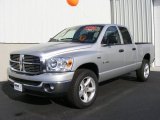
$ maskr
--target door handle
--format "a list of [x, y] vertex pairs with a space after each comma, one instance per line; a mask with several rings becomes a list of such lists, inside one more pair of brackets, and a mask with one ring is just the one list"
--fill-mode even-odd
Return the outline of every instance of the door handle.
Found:
[[125, 51], [123, 50], [125, 49], [120, 49], [119, 51], [120, 53]]
[[135, 49], [137, 48], [132, 48], [133, 51], [137, 50]]

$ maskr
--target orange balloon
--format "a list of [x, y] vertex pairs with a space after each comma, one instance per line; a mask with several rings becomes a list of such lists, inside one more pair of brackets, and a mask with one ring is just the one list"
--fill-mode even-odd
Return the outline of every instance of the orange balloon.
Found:
[[72, 6], [77, 6], [77, 5], [79, 1], [80, 0], [67, 0], [67, 3]]

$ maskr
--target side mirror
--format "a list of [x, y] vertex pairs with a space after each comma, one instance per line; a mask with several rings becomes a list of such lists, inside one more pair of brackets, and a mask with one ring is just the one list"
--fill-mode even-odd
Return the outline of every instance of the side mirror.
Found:
[[52, 41], [53, 38], [51, 38], [50, 37], [49, 42]]

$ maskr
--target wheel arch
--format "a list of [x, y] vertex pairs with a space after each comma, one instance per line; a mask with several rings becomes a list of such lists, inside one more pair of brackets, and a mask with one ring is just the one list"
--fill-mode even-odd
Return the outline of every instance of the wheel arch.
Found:
[[146, 54], [145, 54], [143, 59], [144, 61], [144, 59], [149, 61], [150, 62], [151, 57], [149, 53], [148, 53]]
[[79, 68], [78, 66], [76, 70], [79, 69], [83, 69], [81, 68], [85, 69], [88, 69], [92, 71], [96, 74], [96, 75], [99, 80], [99, 69], [97, 64], [95, 63], [89, 62], [91, 63], [87, 63], [80, 65]]

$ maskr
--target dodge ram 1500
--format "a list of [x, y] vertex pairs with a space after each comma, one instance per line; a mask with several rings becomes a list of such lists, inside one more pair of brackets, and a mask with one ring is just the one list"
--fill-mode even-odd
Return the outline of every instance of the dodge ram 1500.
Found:
[[119, 25], [109, 24], [99, 24], [97, 25], [87, 25], [71, 27], [63, 30], [54, 37], [50, 39], [48, 43], [38, 45], [35, 47], [18, 51], [12, 52], [10, 55], [10, 66], [8, 69], [8, 79], [11, 84], [15, 90], [29, 94], [38, 95], [53, 95], [64, 94], [73, 105], [79, 108], [84, 108], [90, 106], [95, 100], [97, 95], [98, 87], [98, 83], [136, 70], [137, 80], [140, 81], [147, 81], [149, 77], [150, 73], [150, 65], [154, 60], [154, 49], [152, 43], [134, 43], [127, 28], [123, 26]]

